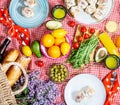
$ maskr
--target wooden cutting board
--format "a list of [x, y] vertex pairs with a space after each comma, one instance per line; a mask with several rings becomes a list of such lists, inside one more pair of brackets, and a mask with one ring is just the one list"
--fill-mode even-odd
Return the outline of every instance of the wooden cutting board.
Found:
[[[74, 38], [74, 42], [77, 42], [78, 36], [81, 36], [82, 34], [80, 31], [80, 30], [82, 26], [81, 25], [77, 25], [77, 26]], [[96, 29], [95, 30], [94, 36], [95, 35], [99, 35], [99, 33], [100, 31]], [[85, 27], [87, 28], [87, 32], [86, 33], [90, 35], [93, 35], [89, 33], [89, 29], [93, 27]]]
[[[77, 42], [78, 36], [82, 36], [83, 33], [80, 32], [82, 25], [77, 25], [76, 32], [75, 30], [74, 42]], [[94, 49], [90, 55], [90, 62], [93, 62], [94, 60], [95, 51]], [[93, 35], [89, 33], [90, 28], [94, 28], [92, 27], [87, 27], [86, 26], [87, 30], [85, 33], [89, 34], [90, 36]], [[95, 29], [95, 31], [94, 35], [98, 36], [100, 32], [98, 29]], [[83, 66], [85, 66], [84, 64]]]

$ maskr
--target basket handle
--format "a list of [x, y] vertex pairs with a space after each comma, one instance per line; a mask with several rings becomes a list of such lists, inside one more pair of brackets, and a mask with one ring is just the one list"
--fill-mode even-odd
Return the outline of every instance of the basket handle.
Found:
[[5, 66], [1, 66], [1, 69], [3, 72], [5, 67], [9, 67], [13, 65], [18, 66], [21, 70], [22, 71], [25, 78], [25, 82], [23, 86], [19, 89], [13, 92], [14, 95], [16, 95], [20, 93], [27, 87], [28, 81], [28, 76], [26, 72], [26, 71], [22, 65], [16, 62], [9, 62], [11, 63], [7, 63]]

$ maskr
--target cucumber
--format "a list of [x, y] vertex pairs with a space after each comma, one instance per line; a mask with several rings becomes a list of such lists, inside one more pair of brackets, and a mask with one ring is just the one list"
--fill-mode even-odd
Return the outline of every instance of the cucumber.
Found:
[[52, 20], [51, 20], [46, 23], [46, 27], [51, 30], [57, 29], [62, 27], [62, 23], [58, 21]]

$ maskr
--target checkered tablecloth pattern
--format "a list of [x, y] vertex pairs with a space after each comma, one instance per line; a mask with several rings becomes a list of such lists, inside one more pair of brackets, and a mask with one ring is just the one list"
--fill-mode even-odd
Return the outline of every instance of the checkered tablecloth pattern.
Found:
[[[49, 68], [52, 63], [61, 63], [65, 64], [68, 68], [69, 72], [69, 79], [73, 77], [75, 75], [73, 74], [77, 74], [84, 73], [93, 74], [102, 80], [110, 71], [109, 70], [105, 68], [103, 64], [91, 64], [82, 70], [82, 71], [78, 69], [73, 69], [70, 65], [65, 63], [66, 59], [65, 58], [63, 59], [55, 60], [49, 59], [43, 56], [43, 57], [39, 59], [37, 58], [33, 55], [32, 58], [32, 60], [28, 68], [28, 69], [33, 70], [37, 70], [37, 69], [41, 71], [40, 79], [49, 79], [48, 72], [49, 72]], [[116, 21], [119, 25], [119, 29], [118, 32], [114, 33], [115, 34], [110, 34], [113, 39], [114, 40], [117, 35], [120, 35], [120, 1], [118, 0], [114, 0], [114, 7], [111, 12], [109, 17], [102, 22], [98, 24], [92, 25], [88, 25], [88, 26], [96, 28], [100, 30], [104, 30], [105, 29], [105, 25], [107, 21], [112, 20]], [[40, 40], [41, 36], [48, 31], [45, 26], [45, 24], [43, 24], [40, 26], [35, 28], [29, 29], [31, 37], [31, 41], [36, 40], [34, 39]], [[68, 23], [69, 20], [74, 20], [68, 14], [65, 19], [62, 21], [63, 25], [63, 28], [67, 30], [71, 40], [73, 40], [74, 35], [75, 31], [75, 27], [73, 28], [69, 27], [67, 23]], [[67, 82], [63, 82], [65, 83], [58, 84], [59, 89], [62, 94], [59, 99], [56, 100], [56, 103], [58, 103], [62, 101], [64, 101], [64, 89]], [[63, 4], [64, 6], [63, 0], [48, 0], [50, 11], [53, 6], [59, 4]], [[1, 24], [0, 25], [0, 38], [5, 38], [3, 37], [7, 36], [7, 31], [6, 27]], [[0, 0], [0, 8], [9, 8], [10, 0]], [[14, 48], [19, 49], [19, 42], [18, 44], [17, 40], [13, 39], [11, 44], [10, 44], [9, 48]], [[120, 90], [116, 95], [114, 101], [114, 105], [120, 105]], [[45, 63], [44, 67], [41, 68], [36, 65], [35, 66], [35, 61], [37, 61], [38, 60], [43, 60]], [[45, 21], [52, 19], [51, 16], [50, 12], [49, 15]], [[119, 79], [120, 81], [120, 68], [118, 68]], [[80, 24], [82, 23], [77, 23]]]

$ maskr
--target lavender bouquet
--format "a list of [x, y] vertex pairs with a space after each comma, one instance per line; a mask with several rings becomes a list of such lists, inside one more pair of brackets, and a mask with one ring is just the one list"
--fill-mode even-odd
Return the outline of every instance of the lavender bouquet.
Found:
[[[18, 105], [55, 105], [55, 101], [57, 97], [58, 98], [60, 95], [60, 94], [58, 90], [57, 85], [52, 82], [53, 81], [47, 80], [49, 81], [44, 81], [39, 79], [39, 71], [33, 71], [35, 72], [30, 72], [32, 73], [28, 74], [29, 80], [28, 86], [21, 94], [17, 95], [16, 94], [16, 98]], [[13, 88], [16, 89], [21, 85], [23, 85], [24, 81], [24, 77], [22, 75], [21, 77], [17, 82]]]

